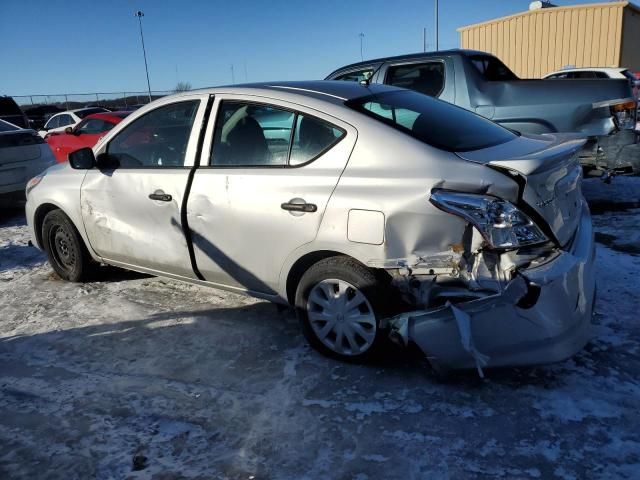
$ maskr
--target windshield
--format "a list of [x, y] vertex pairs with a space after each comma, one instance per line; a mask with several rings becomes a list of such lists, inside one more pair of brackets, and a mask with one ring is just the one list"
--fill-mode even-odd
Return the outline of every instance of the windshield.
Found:
[[507, 142], [515, 138], [516, 134], [480, 116], [461, 108], [416, 92], [405, 90], [399, 90], [359, 98], [346, 102], [348, 106], [387, 124], [424, 142], [439, 149], [450, 151], [465, 151], [481, 149]]

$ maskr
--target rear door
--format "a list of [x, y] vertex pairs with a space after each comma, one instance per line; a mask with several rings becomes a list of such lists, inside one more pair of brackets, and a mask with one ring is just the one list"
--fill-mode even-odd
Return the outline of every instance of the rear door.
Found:
[[190, 170], [193, 165], [208, 95], [189, 95], [164, 102], [127, 124], [99, 148], [97, 155], [105, 154], [120, 164], [116, 168], [104, 170], [93, 169], [88, 171], [81, 189], [81, 204], [84, 223], [91, 247], [110, 263], [140, 267], [162, 273], [194, 278], [182, 224], [181, 209]]
[[213, 146], [203, 150], [200, 166], [196, 171], [188, 202], [188, 218], [198, 269], [206, 280], [217, 284], [269, 295], [276, 291], [280, 272], [285, 259], [297, 248], [315, 239], [327, 203], [346, 164], [356, 139], [356, 130], [349, 125], [323, 113], [275, 100], [249, 100], [240, 96], [217, 96], [213, 111], [217, 111], [214, 129], [213, 114], [208, 130], [206, 144]]

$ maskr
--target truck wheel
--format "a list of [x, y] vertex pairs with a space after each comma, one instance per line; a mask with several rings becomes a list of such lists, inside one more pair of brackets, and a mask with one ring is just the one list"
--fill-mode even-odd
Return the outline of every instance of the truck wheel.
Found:
[[304, 334], [310, 345], [327, 356], [351, 362], [364, 360], [372, 356], [380, 347], [384, 336], [380, 325], [387, 288], [374, 272], [356, 261], [347, 257], [337, 256], [319, 261], [306, 271], [298, 284], [295, 301], [296, 311]]
[[81, 282], [86, 280], [95, 272], [96, 264], [91, 257], [79, 233], [69, 218], [61, 210], [52, 210], [45, 216], [42, 226], [42, 242], [50, 264], [54, 270], [62, 279], [73, 282]]

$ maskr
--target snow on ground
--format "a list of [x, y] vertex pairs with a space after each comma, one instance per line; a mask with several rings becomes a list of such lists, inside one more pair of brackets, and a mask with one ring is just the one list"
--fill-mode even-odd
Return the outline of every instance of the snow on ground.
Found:
[[57, 280], [39, 252], [30, 246], [21, 212], [0, 212], [0, 478], [158, 478], [302, 479], [445, 478], [638, 478], [640, 467], [640, 313], [640, 254], [638, 247], [640, 219], [640, 179], [616, 178], [610, 186], [587, 179], [584, 192], [592, 201], [599, 242], [597, 256], [599, 291], [593, 341], [573, 359], [548, 367], [493, 370], [483, 382], [472, 373], [457, 375], [446, 383], [439, 382], [420, 361], [401, 351], [390, 350], [388, 360], [367, 366], [344, 364], [324, 358], [306, 346], [293, 315], [265, 302], [181, 283], [107, 269], [102, 281], [80, 285]]

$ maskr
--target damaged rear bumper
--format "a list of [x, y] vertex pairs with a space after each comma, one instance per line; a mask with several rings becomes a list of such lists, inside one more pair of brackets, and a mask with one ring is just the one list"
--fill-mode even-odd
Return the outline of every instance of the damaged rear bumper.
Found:
[[405, 344], [412, 342], [418, 345], [435, 368], [439, 370], [477, 368], [482, 376], [482, 367], [512, 366], [550, 363], [568, 358], [583, 348], [589, 339], [592, 313], [595, 295], [594, 244], [591, 218], [585, 203], [580, 224], [570, 246], [560, 251], [549, 261], [536, 267], [518, 270], [514, 278], [507, 283], [500, 293], [453, 305], [448, 303], [438, 308], [404, 313], [388, 320], [392, 335], [401, 338]]
[[636, 174], [640, 173], [640, 144], [636, 139], [637, 133], [632, 130], [615, 131], [609, 135], [594, 137], [590, 140], [580, 154], [580, 159], [581, 163], [587, 170], [592, 169], [610, 171], [619, 174]]

